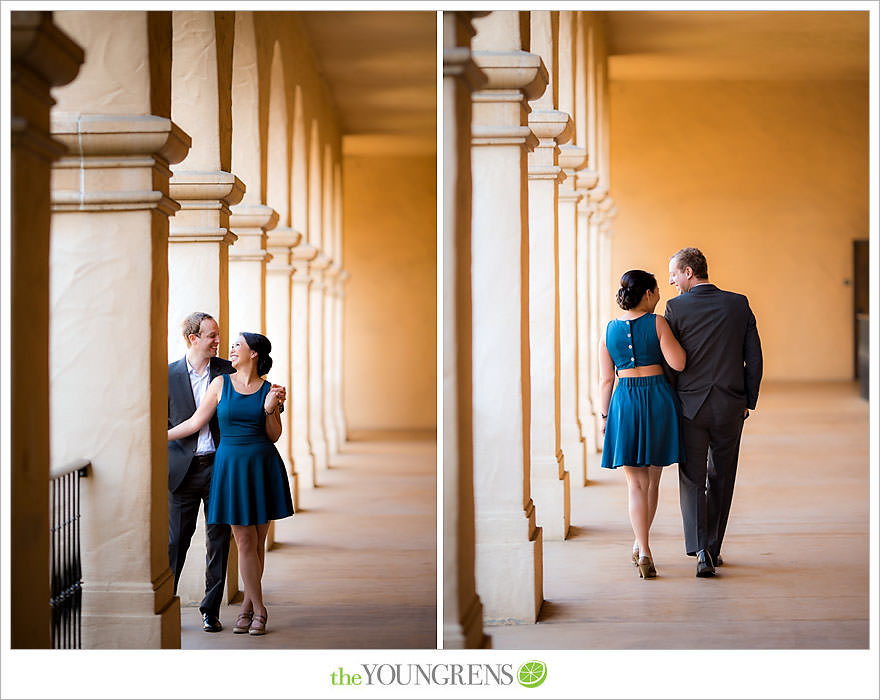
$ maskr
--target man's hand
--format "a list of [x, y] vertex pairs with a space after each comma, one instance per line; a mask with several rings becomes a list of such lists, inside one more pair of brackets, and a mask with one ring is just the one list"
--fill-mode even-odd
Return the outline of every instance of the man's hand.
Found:
[[743, 416], [744, 420], [748, 418], [750, 414], [750, 413], [749, 409], [744, 409], [744, 411]]

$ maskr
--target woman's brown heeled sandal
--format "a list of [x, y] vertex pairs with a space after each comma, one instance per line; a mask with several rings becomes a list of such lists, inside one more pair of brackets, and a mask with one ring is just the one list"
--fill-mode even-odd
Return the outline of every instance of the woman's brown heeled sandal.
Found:
[[255, 636], [263, 635], [266, 634], [266, 624], [268, 615], [267, 614], [261, 615], [255, 615], [249, 629], [249, 634]]
[[638, 562], [638, 567], [640, 578], [646, 579], [655, 578], [657, 573], [651, 558], [647, 556], [642, 556]]
[[249, 612], [240, 612], [237, 618], [235, 625], [232, 630], [234, 634], [244, 634], [248, 632], [254, 616], [253, 610]]

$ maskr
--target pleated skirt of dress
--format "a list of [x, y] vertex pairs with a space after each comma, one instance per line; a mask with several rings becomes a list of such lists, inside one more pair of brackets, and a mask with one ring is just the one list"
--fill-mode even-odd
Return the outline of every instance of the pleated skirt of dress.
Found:
[[620, 466], [666, 466], [683, 461], [684, 455], [681, 434], [679, 399], [663, 374], [645, 377], [627, 377], [619, 378], [610, 403], [606, 425], [601, 466], [605, 468], [616, 468]]

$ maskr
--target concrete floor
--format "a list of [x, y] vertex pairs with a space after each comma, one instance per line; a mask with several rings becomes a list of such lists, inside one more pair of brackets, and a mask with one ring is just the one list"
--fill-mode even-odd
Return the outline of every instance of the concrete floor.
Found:
[[225, 629], [218, 633], [203, 633], [197, 605], [184, 607], [181, 613], [181, 643], [183, 649], [231, 649], [436, 648], [436, 445], [418, 435], [388, 434], [349, 443], [320, 478], [320, 488], [300, 491], [300, 510], [296, 516], [276, 522], [276, 544], [268, 554], [262, 587], [269, 616], [266, 636], [233, 635], [231, 631], [239, 605], [225, 606], [220, 615]]
[[629, 558], [633, 538], [628, 519], [624, 473], [590, 465], [590, 486], [580, 488], [572, 474], [572, 530], [566, 542], [544, 542], [544, 604], [537, 624], [486, 627], [495, 649], [849, 649], [869, 647], [869, 458], [868, 403], [858, 397], [855, 383], [775, 384], [767, 382], [762, 389], [758, 410], [746, 421], [733, 506], [722, 552], [725, 564], [714, 579], [695, 578], [695, 559], [685, 556], [678, 500], [677, 467], [665, 469], [651, 544], [659, 578], [641, 581]]

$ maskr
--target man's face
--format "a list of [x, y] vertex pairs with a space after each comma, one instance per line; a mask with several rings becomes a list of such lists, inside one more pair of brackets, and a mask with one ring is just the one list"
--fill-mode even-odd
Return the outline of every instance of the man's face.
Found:
[[674, 259], [669, 262], [669, 283], [677, 288], [680, 294], [688, 291], [693, 285], [694, 280], [692, 271], [690, 267], [686, 267], [683, 269], [679, 268], [677, 261]]
[[190, 335], [191, 347], [197, 355], [208, 358], [217, 356], [220, 340], [219, 327], [217, 323], [214, 319], [206, 318], [201, 321], [198, 336]]

